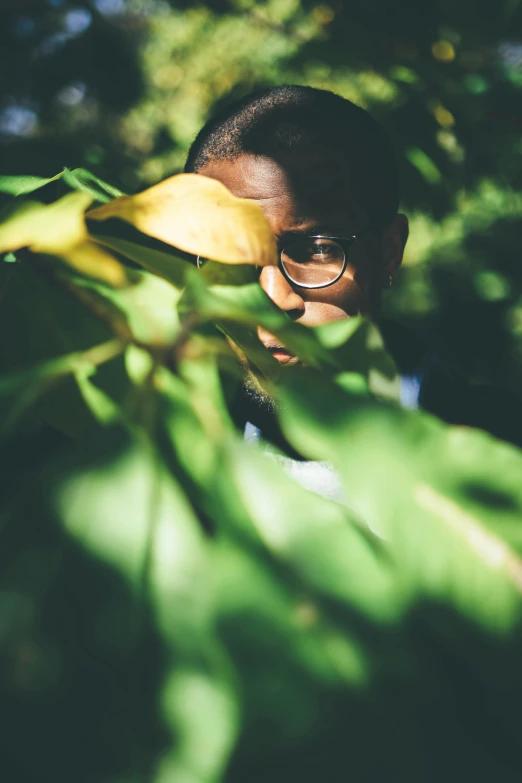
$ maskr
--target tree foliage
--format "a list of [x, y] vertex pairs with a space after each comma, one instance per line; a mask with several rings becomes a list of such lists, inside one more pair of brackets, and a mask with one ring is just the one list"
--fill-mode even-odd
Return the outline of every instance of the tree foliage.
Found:
[[[220, 781], [353, 780], [517, 780], [520, 765], [519, 686], [522, 593], [521, 452], [481, 432], [448, 427], [429, 415], [400, 409], [396, 401], [396, 373], [374, 326], [360, 318], [307, 329], [291, 322], [263, 293], [251, 271], [261, 249], [268, 263], [275, 253], [261, 213], [246, 202], [224, 195], [203, 177], [179, 175], [136, 196], [116, 196], [110, 185], [80, 169], [48, 179], [2, 178], [0, 188], [12, 196], [0, 227], [1, 355], [2, 553], [2, 765], [8, 780], [192, 783]], [[334, 468], [342, 492], [334, 502], [303, 488], [292, 474], [288, 454], [248, 444], [234, 422], [234, 400], [245, 370], [230, 340], [262, 373], [278, 403], [277, 416], [290, 448], [307, 460]], [[254, 336], [259, 323], [304, 358], [305, 366], [281, 369]], [[183, 192], [197, 208], [199, 247], [186, 241], [190, 225], [172, 215], [171, 195], [183, 211]], [[231, 220], [237, 231], [217, 238], [212, 226]], [[213, 260], [197, 271], [191, 255], [203, 251]]]
[[425, 333], [455, 360], [469, 379], [503, 386], [520, 395], [522, 379], [522, 320], [518, 242], [521, 207], [520, 125], [521, 121], [521, 4], [516, 0], [503, 0], [497, 3], [433, 0], [421, 4], [385, 0], [334, 2], [283, 0], [210, 0], [198, 3], [164, 0], [8, 0], [0, 10], [0, 132], [4, 173], [50, 175], [63, 167], [85, 166], [130, 193], [181, 170], [188, 146], [205, 120], [229, 95], [240, 96], [258, 87], [293, 81], [334, 90], [371, 110], [382, 122], [393, 141], [400, 165], [404, 207], [413, 223], [405, 263], [388, 303], [388, 314]]

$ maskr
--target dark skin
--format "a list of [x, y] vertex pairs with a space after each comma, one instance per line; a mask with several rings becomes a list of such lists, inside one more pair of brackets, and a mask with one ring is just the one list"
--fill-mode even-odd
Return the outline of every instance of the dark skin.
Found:
[[[292, 239], [306, 235], [322, 235], [346, 237], [359, 233], [369, 226], [369, 218], [361, 210], [355, 199], [351, 200], [344, 182], [341, 187], [339, 176], [323, 177], [326, 184], [318, 195], [313, 187], [307, 188], [308, 192], [296, 192], [291, 171], [287, 171], [270, 158], [249, 154], [243, 154], [232, 161], [210, 161], [197, 173], [219, 180], [236, 196], [254, 201], [261, 207], [275, 235], [280, 250]], [[277, 306], [288, 314], [290, 318], [306, 326], [313, 326], [363, 313], [378, 321], [382, 288], [390, 285], [401, 263], [408, 234], [408, 219], [399, 213], [384, 229], [367, 231], [348, 251], [348, 262], [343, 276], [332, 285], [319, 289], [305, 289], [290, 283], [276, 265], [265, 266], [261, 271], [259, 280], [262, 288]], [[260, 328], [258, 337], [279, 362], [290, 363], [296, 361], [272, 335]]]

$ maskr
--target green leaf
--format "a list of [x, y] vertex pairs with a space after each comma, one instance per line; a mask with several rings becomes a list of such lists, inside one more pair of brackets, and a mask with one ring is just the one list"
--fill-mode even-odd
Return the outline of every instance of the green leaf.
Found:
[[138, 386], [142, 385], [150, 373], [154, 365], [153, 358], [149, 352], [132, 344], [125, 349], [125, 364], [127, 372], [132, 381]]
[[414, 166], [426, 181], [432, 186], [440, 184], [442, 177], [440, 170], [431, 158], [423, 150], [418, 147], [410, 147], [405, 152], [406, 157], [410, 163]]
[[323, 358], [328, 362], [327, 353], [319, 343], [313, 332], [305, 327], [291, 322], [287, 315], [274, 304], [257, 283], [241, 286], [207, 286], [203, 278], [198, 274], [197, 270], [189, 269], [186, 276], [186, 292], [180, 303], [180, 311], [193, 311], [201, 318], [215, 321], [223, 325], [226, 331], [228, 323], [237, 323], [254, 330], [259, 324], [268, 331], [280, 338], [285, 346], [308, 364], [315, 365]]
[[257, 282], [259, 277], [259, 270], [251, 264], [225, 264], [208, 260], [200, 270], [200, 274], [208, 285], [243, 285]]
[[[282, 405], [279, 418], [290, 442], [308, 458], [330, 460], [341, 476], [349, 507], [387, 540], [400, 568], [405, 592], [414, 595], [428, 595], [449, 600], [472, 620], [501, 634], [519, 622], [522, 603], [522, 560], [495, 530], [500, 520], [515, 523], [522, 513], [522, 491], [517, 477], [522, 469], [522, 453], [479, 432], [454, 430], [428, 416], [351, 398], [320, 375], [309, 370], [286, 373], [279, 386]], [[465, 494], [464, 467], [481, 475], [482, 492], [505, 499], [493, 516], [476, 504], [471, 508]], [[490, 457], [494, 454], [500, 469], [479, 470], [480, 452], [486, 452], [486, 442]]]
[[[213, 627], [213, 584], [209, 547], [180, 485], [166, 470], [152, 445], [144, 438], [113, 428], [74, 457], [53, 487], [55, 513], [67, 532], [92, 554], [113, 567], [126, 578], [130, 587], [151, 609], [166, 651], [168, 668], [162, 688], [161, 701], [163, 716], [170, 730], [169, 748], [159, 761], [158, 780], [183, 779], [212, 781], [220, 779], [236, 736], [238, 719], [237, 697], [230, 667]], [[215, 728], [216, 709], [220, 718]]]
[[4, 435], [12, 430], [26, 411], [33, 407], [46, 391], [67, 375], [74, 375], [85, 399], [96, 418], [104, 423], [114, 417], [117, 409], [107, 395], [88, 381], [89, 376], [95, 371], [96, 366], [117, 356], [123, 351], [123, 345], [118, 339], [95, 347], [83, 353], [75, 353], [35, 365], [27, 369], [13, 372], [0, 378], [0, 397], [16, 398], [8, 401], [10, 406], [3, 405], [5, 413], [0, 418], [0, 432]]
[[213, 783], [222, 780], [239, 730], [239, 720], [240, 714], [237, 695], [226, 671], [222, 677], [213, 676], [203, 668], [199, 669], [194, 666], [187, 665], [174, 669], [165, 687], [162, 698], [163, 711], [174, 731], [178, 741], [176, 749], [162, 758], [155, 778], [155, 783], [170, 783], [174, 781], [203, 781]]
[[187, 385], [178, 377], [163, 367], [158, 370], [155, 377], [155, 384], [161, 395], [162, 416], [164, 421], [164, 435], [171, 456], [175, 456], [176, 462], [180, 464], [199, 491], [212, 484], [212, 477], [216, 475], [220, 452], [202, 423], [194, 409]]
[[382, 338], [376, 326], [366, 319], [352, 318], [325, 324], [311, 329], [291, 322], [286, 314], [273, 304], [257, 283], [245, 285], [207, 285], [204, 277], [190, 268], [186, 275], [186, 288], [179, 305], [180, 312], [216, 321], [244, 353], [251, 363], [268, 379], [274, 379], [287, 370], [279, 367], [257, 338], [256, 331], [258, 324], [274, 335], [306, 365], [319, 368], [330, 374], [342, 372], [358, 373], [367, 381], [369, 390], [378, 397], [398, 402], [400, 397], [400, 380], [393, 362], [385, 350]]
[[328, 348], [340, 367], [346, 368], [350, 373], [357, 373], [368, 381], [368, 388], [375, 396], [399, 403], [400, 399], [400, 379], [393, 361], [385, 349], [381, 334], [375, 325], [368, 319], [359, 317], [329, 322], [313, 328], [321, 344]]
[[[73, 536], [98, 557], [116, 567], [138, 594], [146, 587], [155, 604], [159, 622], [166, 636], [181, 634], [178, 622], [183, 622], [184, 630], [199, 634], [209, 625], [210, 596], [204, 588], [188, 602], [192, 580], [196, 577], [202, 588], [207, 581], [205, 543], [199, 525], [174, 477], [168, 474], [147, 439], [118, 427], [111, 427], [68, 458], [68, 466], [62, 466], [57, 485], [53, 489], [54, 505], [62, 523]], [[178, 641], [181, 646], [185, 644], [182, 634]]]
[[93, 308], [105, 316], [109, 323], [113, 322], [116, 328], [120, 322], [130, 338], [152, 347], [170, 346], [181, 328], [176, 307], [180, 295], [178, 289], [165, 280], [150, 273], [132, 271], [132, 284], [119, 288], [114, 288], [89, 279], [74, 277], [71, 281], [72, 290], [78, 290], [86, 302], [92, 302]]
[[[81, 365], [81, 356], [94, 346], [110, 343], [114, 340], [114, 332], [88, 307], [55, 281], [42, 276], [26, 263], [0, 266], [0, 290], [5, 291], [0, 312], [0, 365], [5, 373], [12, 373], [12, 380], [6, 379], [5, 384], [12, 389], [26, 387], [28, 407], [38, 398], [37, 411], [44, 420], [73, 437], [82, 437], [95, 426], [95, 422], [80, 393], [74, 378], [62, 375]], [[122, 359], [116, 358], [100, 367], [96, 382], [113, 400], [122, 401], [128, 381]], [[55, 376], [63, 379], [58, 383], [50, 382]], [[124, 344], [117, 341], [121, 354]]]
[[54, 181], [62, 178], [63, 172], [60, 173], [50, 178], [46, 178], [27, 175], [0, 175], [0, 192], [6, 193], [13, 196], [26, 195], [35, 191]]
[[189, 266], [188, 261], [165, 244], [165, 251], [150, 247], [145, 244], [116, 237], [101, 235], [96, 235], [96, 240], [104, 246], [117, 252], [136, 263], [150, 272], [163, 278], [180, 289], [184, 284], [186, 271]]
[[120, 190], [97, 177], [87, 170], [82, 168], [78, 168], [71, 170], [65, 168], [63, 174], [63, 178], [67, 185], [76, 190], [82, 190], [87, 192], [95, 199], [105, 204], [112, 199], [124, 195]]
[[236, 492], [264, 544], [277, 560], [282, 561], [319, 601], [325, 596], [352, 604], [378, 618], [388, 620], [396, 614], [401, 605], [401, 596], [394, 591], [390, 573], [384, 560], [380, 561], [378, 539], [367, 529], [359, 529], [339, 503], [324, 498], [315, 492], [304, 490], [295, 480], [300, 478], [305, 484], [307, 474], [319, 474], [325, 488], [329, 479], [334, 485], [336, 478], [327, 464], [300, 465], [281, 455], [265, 456], [243, 443], [236, 443], [228, 448], [228, 471]]
[[75, 373], [75, 378], [83, 398], [93, 415], [99, 423], [105, 425], [110, 424], [116, 421], [120, 418], [120, 410], [108, 394], [99, 389], [91, 379], [93, 372], [93, 368], [83, 368]]

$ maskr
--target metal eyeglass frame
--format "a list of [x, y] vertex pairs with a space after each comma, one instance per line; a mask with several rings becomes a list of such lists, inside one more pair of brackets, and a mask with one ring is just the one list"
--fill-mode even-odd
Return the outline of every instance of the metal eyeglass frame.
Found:
[[290, 242], [286, 247], [281, 249], [280, 256], [280, 267], [283, 274], [287, 281], [293, 285], [306, 289], [319, 289], [327, 287], [336, 283], [344, 274], [348, 262], [347, 257], [347, 248], [359, 240], [361, 236], [371, 230], [370, 225], [356, 234], [346, 237], [342, 237], [322, 235], [305, 236], [294, 240], [296, 242], [308, 239], [329, 239], [335, 241], [342, 247], [344, 258], [341, 270], [337, 276], [332, 280], [324, 283], [316, 284], [310, 284], [300, 283], [292, 279], [285, 269], [283, 264], [282, 257], [287, 247], [291, 246], [294, 242]]
[[[282, 256], [285, 250], [288, 245], [281, 249], [280, 254], [279, 264], [281, 271], [286, 279], [293, 285], [306, 289], [318, 289], [327, 287], [337, 282], [344, 274], [347, 264], [347, 248], [359, 240], [361, 236], [371, 230], [371, 225], [356, 234], [346, 237], [342, 237], [322, 235], [305, 236], [295, 239], [294, 243], [303, 239], [329, 239], [335, 241], [342, 247], [344, 258], [341, 270], [337, 276], [332, 280], [324, 283], [316, 284], [309, 284], [299, 283], [292, 279], [283, 266]], [[197, 268], [201, 269], [200, 256], [198, 255], [196, 261]]]

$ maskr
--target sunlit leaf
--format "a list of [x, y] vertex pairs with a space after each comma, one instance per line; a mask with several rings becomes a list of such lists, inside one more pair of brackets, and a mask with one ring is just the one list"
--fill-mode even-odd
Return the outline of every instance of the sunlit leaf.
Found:
[[127, 279], [124, 267], [111, 255], [89, 239], [85, 223], [84, 212], [92, 201], [92, 197], [85, 193], [72, 193], [49, 205], [45, 205], [34, 202], [23, 202], [19, 209], [10, 214], [4, 222], [0, 223], [0, 252], [15, 251], [21, 248], [28, 248], [33, 252], [58, 256], [72, 267], [85, 274], [103, 280], [115, 286], [124, 285]]
[[66, 196], [51, 205], [45, 205], [34, 202], [25, 202], [21, 210], [15, 213], [0, 225], [0, 251], [13, 251], [23, 247], [28, 247], [35, 252], [65, 251], [78, 244], [86, 238], [86, 232], [83, 215], [86, 209], [93, 200], [88, 194], [75, 193]]
[[126, 270], [115, 258], [96, 243], [88, 240], [63, 251], [46, 251], [57, 255], [67, 263], [71, 268], [88, 277], [105, 282], [114, 287], [123, 287], [129, 282]]
[[6, 193], [10, 195], [16, 196], [29, 194], [62, 177], [63, 172], [60, 173], [50, 178], [39, 177], [28, 175], [0, 175], [0, 192]]
[[118, 218], [129, 222], [142, 232], [189, 253], [222, 262], [231, 263], [264, 265], [275, 262], [275, 244], [271, 230], [259, 206], [250, 201], [236, 198], [218, 181], [195, 174], [181, 174], [170, 178], [134, 196], [123, 196], [89, 212], [89, 219], [100, 220]]

